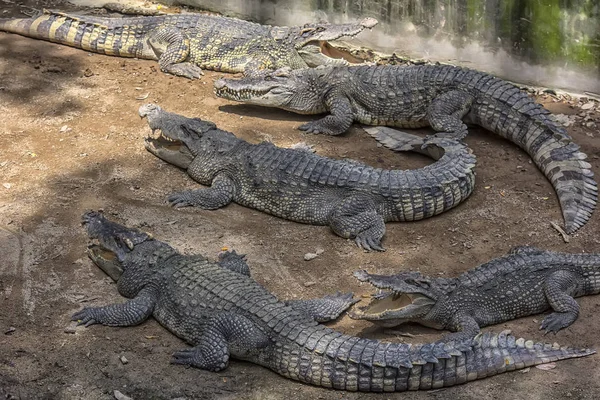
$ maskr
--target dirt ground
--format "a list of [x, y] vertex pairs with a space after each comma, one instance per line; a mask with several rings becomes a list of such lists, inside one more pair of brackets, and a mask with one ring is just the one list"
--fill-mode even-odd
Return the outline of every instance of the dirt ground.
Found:
[[[224, 74], [208, 72], [201, 81], [192, 82], [160, 73], [155, 62], [104, 56], [0, 32], [0, 290], [0, 399], [112, 399], [115, 389], [135, 399], [214, 398], [285, 399], [479, 399], [597, 399], [600, 395], [600, 355], [560, 362], [551, 371], [514, 372], [443, 390], [397, 394], [355, 394], [317, 388], [282, 378], [266, 368], [234, 360], [225, 372], [213, 373], [168, 364], [173, 352], [187, 346], [152, 319], [133, 328], [81, 327], [69, 334], [70, 316], [84, 306], [122, 301], [113, 283], [85, 256], [86, 238], [79, 221], [83, 211], [100, 208], [117, 221], [149, 231], [183, 251], [215, 256], [225, 246], [247, 254], [254, 278], [282, 299], [319, 297], [339, 290], [365, 295], [371, 288], [357, 283], [351, 273], [360, 268], [385, 274], [411, 267], [431, 275], [452, 276], [505, 253], [513, 246], [527, 244], [560, 251], [600, 252], [599, 213], [566, 244], [550, 225], [551, 220], [563, 225], [559, 205], [551, 185], [517, 146], [481, 130], [473, 130], [466, 140], [478, 157], [476, 189], [471, 198], [454, 210], [418, 223], [388, 223], [384, 253], [366, 253], [324, 227], [297, 224], [233, 204], [219, 210], [173, 209], [165, 202], [168, 193], [198, 186], [185, 173], [146, 152], [142, 140], [150, 131], [136, 113], [140, 104], [154, 101], [170, 111], [207, 119], [251, 142], [268, 139], [283, 147], [303, 140], [315, 146], [318, 154], [340, 158], [354, 158], [382, 168], [417, 168], [429, 162], [419, 155], [397, 154], [377, 146], [358, 126], [342, 137], [309, 136], [294, 128], [311, 118], [280, 111], [234, 104], [214, 96], [211, 83]], [[512, 329], [516, 335], [539, 340], [600, 348], [600, 296], [580, 298], [581, 314], [576, 324], [554, 336], [545, 336], [537, 329], [542, 315], [520, 319], [491, 329]], [[410, 324], [399, 329], [416, 337], [393, 336], [379, 328], [344, 317], [330, 326], [349, 334], [381, 339], [422, 342], [438, 339], [440, 332]], [[578, 125], [568, 130], [589, 157], [596, 175], [600, 176], [598, 131]], [[572, 114], [581, 110], [545, 99], [551, 111]], [[19, 6], [3, 1], [0, 16], [19, 16]], [[303, 261], [303, 255], [321, 248], [325, 251], [313, 261]], [[49, 5], [29, 2], [37, 8]]]

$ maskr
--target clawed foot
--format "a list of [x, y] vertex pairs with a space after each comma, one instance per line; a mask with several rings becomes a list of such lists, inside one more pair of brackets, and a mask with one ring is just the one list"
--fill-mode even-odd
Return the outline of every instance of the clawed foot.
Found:
[[558, 313], [553, 313], [545, 317], [540, 326], [540, 330], [544, 330], [545, 334], [552, 333], [556, 334], [560, 330], [570, 326], [573, 321], [572, 315], [565, 313], [560, 313], [556, 312]]
[[190, 194], [192, 192], [186, 191], [175, 193], [169, 195], [167, 199], [171, 206], [178, 208], [193, 206]]
[[359, 302], [361, 298], [354, 299], [354, 295], [353, 292], [343, 293], [339, 291], [332, 295], [325, 295], [324, 299], [332, 300], [338, 302], [343, 311], [354, 304]]
[[85, 327], [88, 327], [94, 324], [100, 323], [98, 320], [97, 309], [93, 308], [85, 308], [80, 311], [76, 313], [71, 317], [71, 321], [77, 321], [77, 326], [85, 324]]
[[357, 246], [367, 251], [380, 251], [382, 252], [386, 250], [381, 246], [381, 239], [375, 239], [369, 236], [364, 236], [360, 234], [354, 239]]
[[200, 67], [194, 64], [190, 63], [180, 63], [178, 64], [174, 64], [167, 67], [165, 71], [171, 74], [178, 76], [184, 77], [190, 79], [198, 79], [204, 74]]
[[174, 353], [170, 363], [175, 364], [195, 367], [215, 372], [221, 371], [227, 367], [228, 355], [225, 355], [221, 361], [215, 360], [208, 360], [204, 358], [201, 351], [196, 348], [187, 348]]
[[297, 129], [304, 131], [308, 133], [316, 134], [337, 135], [341, 133], [342, 132], [336, 132], [328, 128], [323, 126], [320, 122], [321, 121], [312, 121], [302, 125]]

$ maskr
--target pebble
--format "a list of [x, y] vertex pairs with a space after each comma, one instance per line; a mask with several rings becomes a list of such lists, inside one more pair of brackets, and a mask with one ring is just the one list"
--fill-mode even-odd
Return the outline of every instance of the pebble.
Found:
[[304, 285], [306, 287], [310, 287], [315, 285], [317, 283], [313, 281], [308, 281], [310, 282], [305, 282]]
[[10, 327], [3, 333], [6, 335], [12, 335], [16, 330], [16, 328], [14, 327]]
[[63, 329], [64, 333], [73, 334], [77, 333], [76, 332], [76, 326], [69, 326]]
[[309, 261], [314, 259], [318, 257], [318, 254], [314, 253], [306, 253], [303, 258], [304, 258], [305, 261]]
[[11, 188], [11, 184], [9, 183], [3, 183], [2, 186], [7, 189], [10, 189]]
[[119, 391], [118, 390], [114, 390], [113, 394], [116, 400], [134, 400], [130, 397], [125, 395]]
[[122, 355], [120, 358], [120, 360], [122, 363], [124, 365], [128, 364], [129, 361], [128, 360], [125, 356]]
[[586, 110], [588, 110], [594, 107], [595, 103], [593, 102], [588, 102], [584, 104], [581, 107], [581, 109]]

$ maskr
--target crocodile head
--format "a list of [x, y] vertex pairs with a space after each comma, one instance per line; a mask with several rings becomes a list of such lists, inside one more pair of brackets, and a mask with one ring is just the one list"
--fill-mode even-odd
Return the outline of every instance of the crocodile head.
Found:
[[221, 138], [222, 142], [227, 141], [227, 134], [234, 136], [227, 132], [216, 129], [216, 125], [209, 121], [205, 121], [198, 118], [189, 118], [164, 111], [161, 107], [155, 104], [145, 104], [140, 107], [139, 114], [141, 118], [147, 118], [149, 125], [153, 132], [159, 130], [160, 134], [157, 138], [149, 137], [145, 139], [145, 146], [147, 150], [156, 156], [170, 163], [185, 169], [191, 164], [195, 157], [206, 151], [207, 143], [201, 139], [209, 132], [217, 132]]
[[87, 211], [82, 218], [82, 223], [88, 234], [89, 238], [98, 242], [89, 246], [88, 254], [92, 261], [116, 282], [128, 267], [134, 264], [139, 265], [162, 253], [172, 254], [175, 250], [165, 243], [153, 239], [151, 235], [136, 229], [129, 228], [106, 219], [102, 213], [95, 211]]
[[368, 320], [378, 325], [386, 327], [392, 327], [407, 322], [417, 322], [424, 323], [423, 319], [429, 313], [436, 303], [439, 295], [432, 281], [417, 272], [406, 272], [390, 276], [372, 275], [361, 269], [353, 274], [360, 282], [369, 282], [381, 291], [372, 296], [370, 303], [366, 306], [356, 308], [347, 314], [352, 318]]
[[287, 34], [292, 40], [297, 51], [309, 67], [315, 67], [326, 64], [347, 64], [342, 54], [336, 56], [330, 53], [330, 47], [326, 46], [328, 42], [342, 38], [351, 38], [359, 34], [365, 29], [372, 29], [378, 22], [376, 19], [368, 17], [356, 23], [337, 24], [319, 23], [311, 23], [300, 26], [287, 28], [289, 30]]
[[365, 29], [371, 29], [378, 24], [378, 20], [374, 18], [368, 17], [358, 22], [353, 22], [342, 24], [318, 23], [308, 23], [302, 26], [296, 26], [288, 28], [287, 36], [291, 38], [295, 44], [296, 48], [299, 49], [309, 44], [317, 43], [320, 41], [330, 41], [339, 39], [345, 37], [350, 38], [356, 36]]
[[324, 67], [293, 70], [287, 67], [272, 71], [266, 71], [236, 79], [220, 79], [214, 82], [215, 94], [220, 97], [249, 104], [271, 107], [275, 107], [302, 114], [316, 114], [325, 112], [325, 106], [320, 88], [319, 80], [330, 71], [330, 67]]

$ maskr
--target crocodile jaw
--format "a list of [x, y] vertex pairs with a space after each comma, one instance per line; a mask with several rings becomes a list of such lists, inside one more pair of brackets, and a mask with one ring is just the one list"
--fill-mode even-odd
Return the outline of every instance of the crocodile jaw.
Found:
[[193, 155], [185, 145], [180, 141], [169, 139], [162, 135], [157, 138], [146, 137], [144, 145], [146, 149], [153, 154], [167, 162], [177, 166], [183, 169], [187, 169], [194, 159]]

